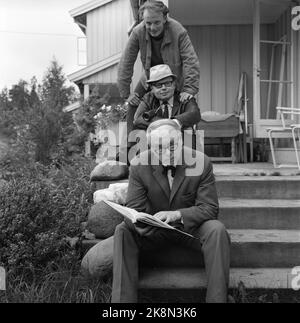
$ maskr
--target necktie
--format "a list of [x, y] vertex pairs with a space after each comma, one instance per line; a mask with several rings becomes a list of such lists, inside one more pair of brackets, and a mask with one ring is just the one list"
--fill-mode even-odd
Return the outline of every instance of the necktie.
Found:
[[165, 102], [163, 104], [163, 112], [162, 117], [168, 119], [169, 117], [168, 104], [169, 103]]
[[176, 167], [174, 166], [168, 165], [170, 166], [163, 166], [164, 170], [164, 174], [166, 175], [168, 174], [168, 170], [171, 170], [171, 175], [174, 179], [176, 172]]

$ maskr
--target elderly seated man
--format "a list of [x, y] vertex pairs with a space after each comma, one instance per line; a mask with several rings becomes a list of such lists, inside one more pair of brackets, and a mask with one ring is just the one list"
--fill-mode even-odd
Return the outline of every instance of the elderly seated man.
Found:
[[183, 102], [180, 101], [180, 93], [175, 90], [175, 83], [176, 77], [172, 72], [168, 65], [163, 64], [155, 66], [150, 69], [150, 77], [147, 82], [151, 89], [151, 91], [145, 95], [139, 105], [134, 117], [134, 124], [137, 129], [146, 129], [149, 125], [152, 122], [159, 119], [164, 118], [174, 119], [178, 124], [178, 125], [184, 129], [190, 127], [199, 122], [201, 118], [200, 111], [195, 99], [195, 97]]
[[138, 301], [139, 257], [140, 251], [149, 250], [162, 250], [170, 241], [173, 246], [183, 245], [199, 252], [199, 257], [203, 255], [207, 274], [207, 302], [226, 302], [229, 277], [230, 253], [230, 238], [223, 224], [217, 220], [218, 212], [218, 199], [212, 165], [208, 157], [201, 152], [192, 150], [183, 146], [181, 126], [173, 119], [162, 119], [152, 123], [147, 130], [148, 149], [132, 160], [131, 165], [127, 198], [127, 206], [141, 212], [146, 212], [175, 227], [188, 233], [194, 237], [189, 237], [172, 230], [133, 223], [127, 220], [116, 227], [114, 238], [113, 273], [112, 303], [134, 303]]

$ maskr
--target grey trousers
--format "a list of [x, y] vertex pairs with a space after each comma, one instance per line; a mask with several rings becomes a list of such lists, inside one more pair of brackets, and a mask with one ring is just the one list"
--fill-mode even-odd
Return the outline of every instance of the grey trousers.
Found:
[[207, 279], [207, 285], [206, 302], [211, 303], [223, 303], [227, 302], [227, 293], [229, 281], [230, 253], [230, 238], [223, 224], [216, 220], [211, 220], [206, 222], [193, 232], [194, 236], [199, 238], [199, 240], [187, 238], [183, 235], [173, 234], [173, 232], [165, 229], [160, 229], [154, 228], [152, 234], [146, 237], [142, 237], [135, 231], [134, 226], [124, 222], [117, 226], [114, 236], [113, 276], [112, 299], [112, 303], [136, 303], [138, 299], [139, 265], [139, 251], [160, 249], [163, 244], [167, 242], [173, 241], [189, 248], [195, 249], [203, 254]]

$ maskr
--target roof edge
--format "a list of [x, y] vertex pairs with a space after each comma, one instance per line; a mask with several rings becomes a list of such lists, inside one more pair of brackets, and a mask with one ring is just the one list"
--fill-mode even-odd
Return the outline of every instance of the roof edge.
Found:
[[77, 82], [82, 80], [92, 75], [108, 68], [116, 64], [120, 61], [122, 53], [121, 52], [98, 62], [92, 65], [90, 65], [78, 71], [68, 75], [69, 80], [76, 83]]
[[69, 14], [74, 18], [80, 15], [84, 14], [97, 8], [105, 5], [115, 0], [94, 0], [87, 3], [73, 9], [69, 11]]

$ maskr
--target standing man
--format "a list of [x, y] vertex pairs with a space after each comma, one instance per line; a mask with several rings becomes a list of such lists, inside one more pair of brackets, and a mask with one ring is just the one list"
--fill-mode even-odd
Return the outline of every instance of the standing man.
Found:
[[[146, 1], [140, 9], [140, 13], [144, 20], [137, 26], [133, 30], [124, 51], [119, 65], [118, 76], [118, 84], [121, 97], [128, 102], [127, 121], [127, 130], [128, 134], [132, 131], [134, 115], [141, 99], [147, 91], [147, 86], [146, 81], [149, 77], [150, 67], [161, 64], [168, 64], [173, 72], [177, 77], [176, 84], [176, 88], [180, 93], [180, 101], [183, 102], [191, 98], [196, 95], [199, 89], [200, 71], [199, 61], [187, 32], [185, 28], [177, 21], [168, 17], [168, 8], [160, 1]], [[134, 65], [139, 52], [144, 70], [144, 74], [133, 93], [130, 93], [130, 87], [134, 70]]]
[[[181, 128], [174, 120], [162, 119], [152, 123], [147, 130], [147, 137], [150, 149], [142, 153], [138, 158], [132, 160], [127, 198], [127, 206], [141, 212], [146, 212], [175, 227], [185, 231], [197, 238], [187, 238], [170, 230], [158, 228], [146, 225], [138, 225], [126, 220], [116, 227], [114, 238], [113, 275], [112, 302], [119, 303], [137, 302], [138, 296], [139, 268], [139, 256], [141, 250], [162, 250], [170, 241], [174, 246], [183, 244], [187, 248], [192, 248], [199, 252], [200, 258], [203, 254], [207, 276], [207, 302], [226, 302], [229, 277], [230, 253], [230, 238], [223, 224], [217, 220], [219, 206], [212, 165], [208, 157], [198, 151], [193, 151], [183, 146]], [[190, 163], [192, 154], [194, 159], [195, 164]]]

